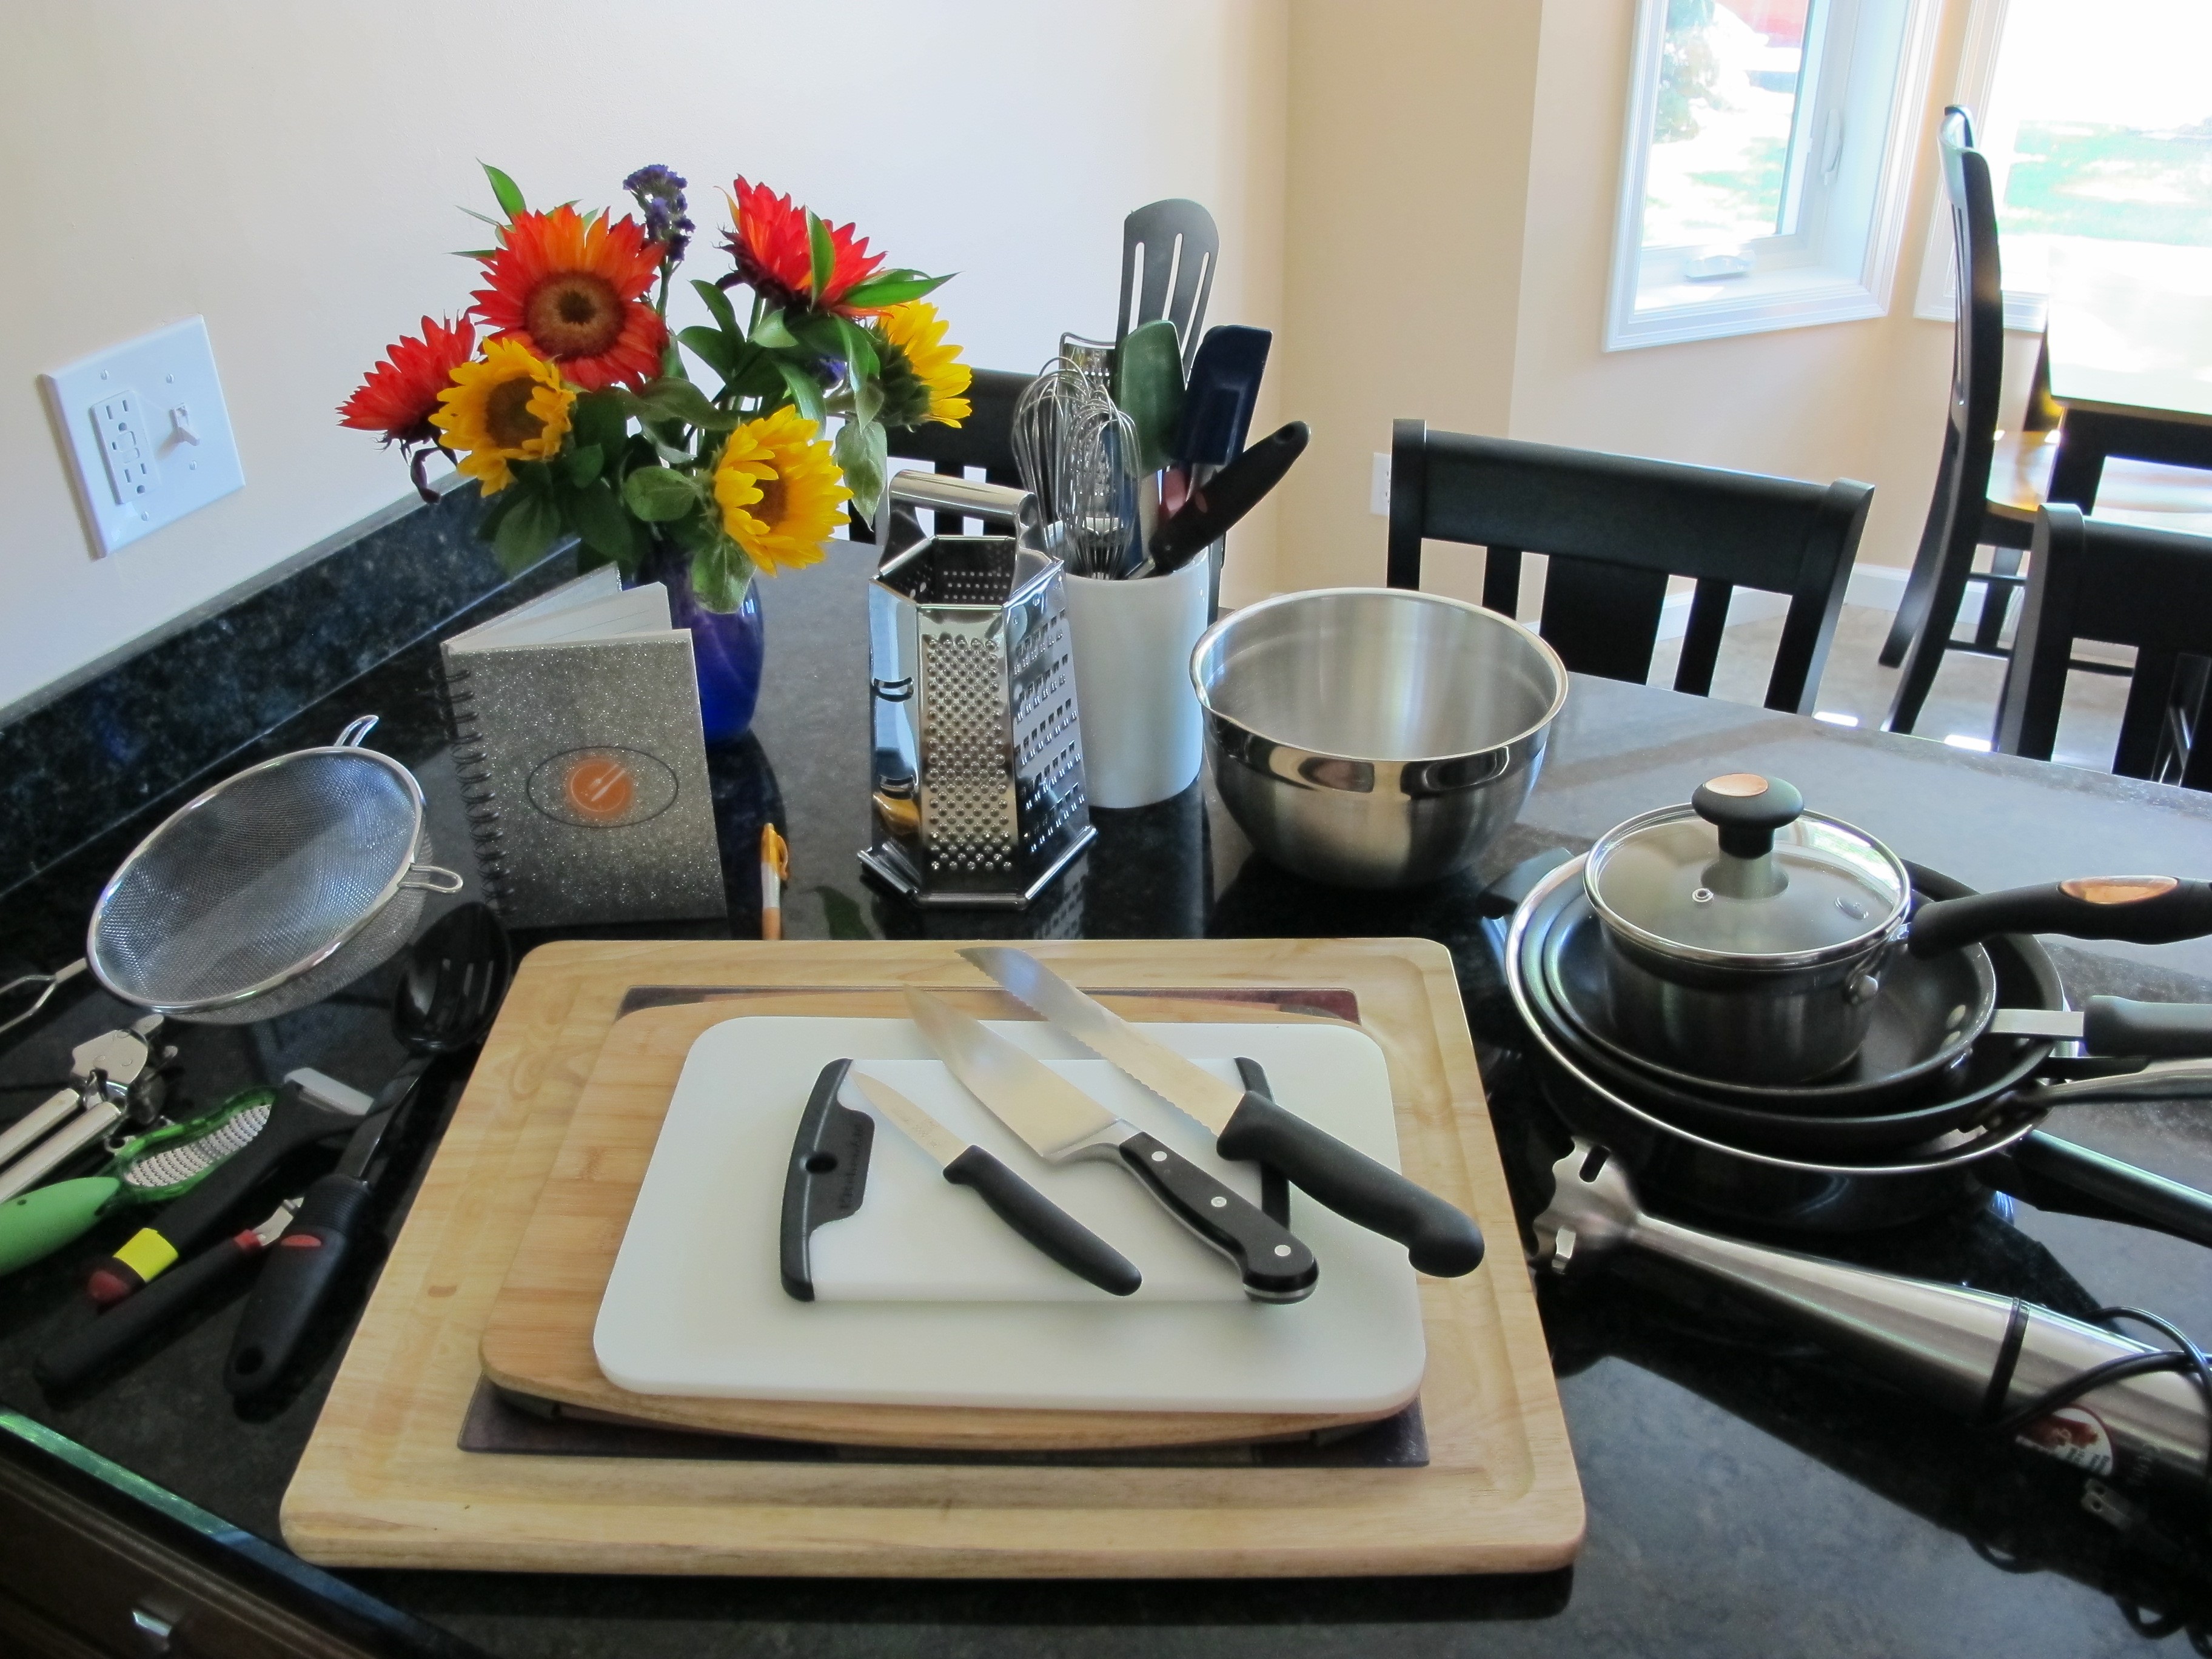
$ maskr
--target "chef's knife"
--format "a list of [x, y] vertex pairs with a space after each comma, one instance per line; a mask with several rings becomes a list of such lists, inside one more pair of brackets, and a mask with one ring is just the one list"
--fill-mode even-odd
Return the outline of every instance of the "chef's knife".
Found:
[[1413, 1264], [1422, 1272], [1449, 1277], [1471, 1273], [1481, 1261], [1485, 1243], [1475, 1223], [1455, 1206], [1278, 1104], [1256, 1089], [1239, 1089], [1213, 1076], [1095, 1001], [1027, 953], [1010, 947], [981, 946], [960, 952], [1007, 991], [1216, 1134], [1216, 1151], [1225, 1158], [1255, 1161], [1275, 1169], [1326, 1206], [1371, 1231], [1407, 1244]]
[[1318, 1278], [1318, 1263], [1306, 1246], [1257, 1208], [1151, 1135], [1119, 1119], [1035, 1057], [939, 1000], [909, 989], [908, 1007], [925, 1039], [963, 1085], [1040, 1156], [1055, 1164], [1085, 1157], [1119, 1162], [1198, 1237], [1237, 1262], [1247, 1296], [1263, 1302], [1295, 1302], [1310, 1295]]
[[1139, 1270], [1119, 1252], [1035, 1189], [988, 1151], [963, 1139], [908, 1098], [878, 1079], [852, 1072], [848, 1078], [874, 1110], [892, 1122], [940, 1166], [946, 1182], [971, 1188], [1009, 1227], [1047, 1256], [1091, 1284], [1118, 1297], [1133, 1293], [1142, 1283]]

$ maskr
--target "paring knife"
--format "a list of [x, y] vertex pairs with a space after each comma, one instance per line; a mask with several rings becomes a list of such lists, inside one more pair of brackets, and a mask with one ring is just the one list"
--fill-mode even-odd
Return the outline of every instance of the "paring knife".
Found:
[[[1009, 947], [983, 945], [959, 953], [1050, 1022], [1217, 1134], [1216, 1151], [1226, 1159], [1255, 1161], [1278, 1170], [1322, 1204], [1359, 1225], [1406, 1244], [1414, 1267], [1431, 1274], [1452, 1278], [1470, 1273], [1481, 1262], [1485, 1243], [1477, 1224], [1456, 1207], [1276, 1103], [1257, 1087], [1241, 1090], [1212, 1075], [1085, 994], [1026, 952]], [[1249, 1079], [1265, 1078], [1254, 1062], [1239, 1061]]]
[[1319, 1265], [1308, 1248], [1265, 1213], [1146, 1133], [1116, 1117], [1049, 1067], [965, 1014], [921, 992], [908, 991], [908, 1007], [926, 1040], [963, 1085], [1040, 1156], [1055, 1164], [1085, 1157], [1119, 1162], [1198, 1237], [1237, 1262], [1247, 1296], [1267, 1302], [1296, 1302], [1310, 1295], [1319, 1276]]
[[1044, 1255], [1090, 1283], [1118, 1297], [1132, 1294], [1142, 1283], [1139, 1270], [1111, 1246], [1046, 1198], [985, 1149], [965, 1141], [910, 1100], [880, 1080], [852, 1072], [848, 1078], [865, 1099], [939, 1164], [947, 1182], [971, 1188], [1006, 1224]]

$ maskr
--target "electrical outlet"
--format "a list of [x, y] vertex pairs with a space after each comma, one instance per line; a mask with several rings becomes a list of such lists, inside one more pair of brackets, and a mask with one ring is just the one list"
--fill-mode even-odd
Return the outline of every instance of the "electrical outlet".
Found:
[[204, 319], [196, 317], [40, 377], [50, 417], [71, 467], [77, 501], [95, 556], [104, 556], [243, 486], [242, 472]]
[[1388, 517], [1389, 510], [1391, 459], [1388, 453], [1374, 453], [1371, 457], [1370, 511], [1371, 514]]

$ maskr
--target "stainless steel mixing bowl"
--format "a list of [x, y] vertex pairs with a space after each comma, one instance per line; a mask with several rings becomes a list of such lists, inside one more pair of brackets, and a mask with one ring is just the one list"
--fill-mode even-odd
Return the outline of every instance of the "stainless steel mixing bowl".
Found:
[[1468, 863], [1517, 816], [1537, 775], [1549, 728], [1567, 696], [1568, 675], [1558, 655], [1534, 633], [1501, 615], [1460, 600], [1396, 588], [1334, 588], [1283, 595], [1240, 610], [1215, 624], [1195, 646], [1190, 665], [1218, 787], [1232, 815], [1261, 854], [1296, 872], [1333, 884], [1373, 889], [1404, 888], [1435, 880]]

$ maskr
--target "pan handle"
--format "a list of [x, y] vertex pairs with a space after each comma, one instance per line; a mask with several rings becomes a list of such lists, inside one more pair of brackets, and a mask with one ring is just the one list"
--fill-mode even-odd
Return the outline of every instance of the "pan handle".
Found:
[[2026, 1177], [2017, 1183], [2002, 1177], [1995, 1183], [2042, 1209], [2118, 1220], [2159, 1231], [2202, 1246], [2212, 1247], [2212, 1195], [2038, 1130], [1990, 1163], [2009, 1164], [2008, 1174]]
[[2076, 938], [2121, 939], [2141, 944], [2170, 943], [2212, 934], [2212, 883], [2152, 876], [2081, 878], [2039, 887], [2016, 889], [1922, 904], [1914, 913], [1909, 927], [1910, 950], [1915, 957], [1927, 957], [2004, 933], [2056, 933]]

